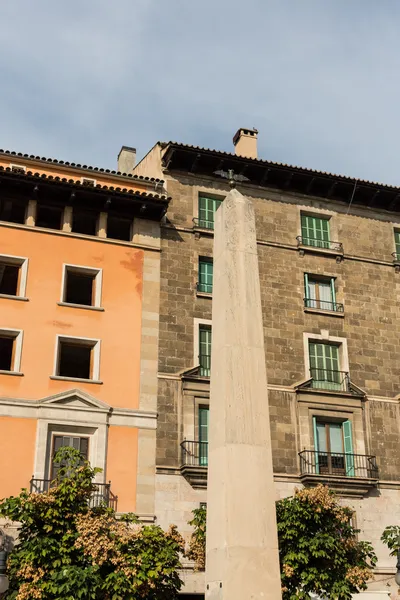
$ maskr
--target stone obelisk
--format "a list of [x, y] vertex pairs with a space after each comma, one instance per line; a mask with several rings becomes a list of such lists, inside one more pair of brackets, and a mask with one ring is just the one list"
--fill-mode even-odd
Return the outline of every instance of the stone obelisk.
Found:
[[281, 591], [273, 476], [262, 314], [254, 212], [251, 201], [233, 188], [215, 214], [211, 384], [207, 516], [206, 600], [277, 600], [281, 598]]

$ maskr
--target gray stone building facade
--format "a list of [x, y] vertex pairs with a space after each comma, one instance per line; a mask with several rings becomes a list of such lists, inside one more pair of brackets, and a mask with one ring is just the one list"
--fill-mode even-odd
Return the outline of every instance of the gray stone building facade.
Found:
[[[385, 526], [400, 521], [400, 374], [398, 334], [400, 323], [400, 189], [257, 159], [257, 131], [241, 129], [234, 138], [235, 153], [227, 153], [170, 142], [156, 144], [135, 169], [135, 174], [163, 178], [171, 201], [162, 229], [156, 496], [156, 518], [161, 525], [177, 524], [182, 533], [189, 535], [191, 511], [207, 499], [207, 440], [210, 363], [212, 343], [212, 281], [213, 215], [229, 190], [228, 178], [236, 177], [241, 193], [251, 198], [255, 207], [262, 300], [276, 498], [291, 495], [296, 487], [325, 483], [337, 491], [354, 510], [361, 538], [372, 541], [379, 558], [372, 590], [391, 586], [396, 565], [379, 539]], [[189, 564], [185, 574], [185, 593], [204, 593], [202, 573], [193, 573]]]

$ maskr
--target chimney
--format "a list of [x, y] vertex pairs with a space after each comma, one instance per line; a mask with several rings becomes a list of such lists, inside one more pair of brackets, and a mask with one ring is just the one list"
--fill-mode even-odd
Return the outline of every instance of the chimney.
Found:
[[240, 128], [236, 133], [233, 138], [233, 142], [235, 147], [235, 154], [242, 157], [252, 158], [257, 159], [257, 136], [258, 132], [255, 128], [251, 129]]
[[136, 149], [132, 147], [122, 146], [118, 156], [117, 163], [117, 170], [122, 173], [130, 174], [132, 173], [136, 163]]

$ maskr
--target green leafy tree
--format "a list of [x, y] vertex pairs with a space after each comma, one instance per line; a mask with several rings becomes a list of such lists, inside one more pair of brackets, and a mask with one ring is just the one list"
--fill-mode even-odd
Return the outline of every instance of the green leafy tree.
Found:
[[[282, 591], [283, 600], [307, 599], [311, 598], [311, 593], [317, 594], [322, 598], [333, 598], [341, 600], [350, 600], [353, 594], [366, 589], [368, 580], [372, 578], [372, 569], [376, 563], [376, 556], [370, 543], [357, 540], [358, 531], [352, 526], [353, 510], [339, 504], [334, 493], [325, 486], [320, 485], [315, 488], [296, 490], [294, 496], [280, 500], [276, 504]], [[191, 522], [194, 528], [186, 555], [195, 562], [198, 568], [205, 568], [206, 509], [197, 509]]]
[[385, 528], [381, 537], [381, 541], [388, 546], [391, 556], [396, 556], [400, 549], [400, 526], [389, 526]]
[[9, 600], [140, 600], [169, 600], [175, 598], [182, 584], [178, 574], [180, 563], [179, 556], [183, 549], [183, 540], [174, 526], [166, 533], [158, 526], [142, 526], [133, 515], [127, 515], [122, 519], [116, 519], [115, 513], [105, 506], [90, 509], [89, 500], [96, 488], [93, 480], [99, 469], [92, 469], [76, 450], [69, 448], [61, 448], [55, 458], [60, 468], [49, 492], [38, 494], [23, 490], [19, 496], [5, 499], [0, 502], [0, 516], [21, 523], [18, 543], [9, 555], [8, 564], [9, 589], [5, 596]]

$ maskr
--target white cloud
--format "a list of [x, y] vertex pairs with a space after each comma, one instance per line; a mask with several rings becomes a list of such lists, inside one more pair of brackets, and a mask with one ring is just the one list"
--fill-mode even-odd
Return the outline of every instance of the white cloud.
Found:
[[0, 147], [91, 164], [113, 167], [121, 144], [135, 145], [142, 155], [159, 139], [172, 139], [231, 151], [233, 134], [239, 126], [258, 127], [261, 157], [400, 185], [397, 150], [400, 123], [398, 115], [400, 85], [398, 81], [400, 8], [394, 0], [378, 3], [368, 0], [249, 0], [167, 0], [71, 0], [62, 3], [51, 0], [10, 0], [3, 4], [0, 25], [0, 68], [2, 75], [0, 102]]

